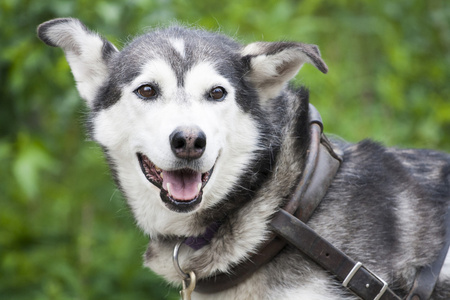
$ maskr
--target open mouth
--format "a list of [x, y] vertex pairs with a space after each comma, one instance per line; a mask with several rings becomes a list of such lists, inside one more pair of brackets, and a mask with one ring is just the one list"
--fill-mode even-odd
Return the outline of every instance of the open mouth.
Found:
[[160, 189], [160, 197], [169, 209], [178, 212], [189, 212], [195, 209], [200, 203], [202, 199], [203, 190], [210, 178], [214, 167], [207, 172], [203, 173], [187, 168], [171, 171], [165, 171], [156, 166], [148, 157], [138, 152], [137, 155], [141, 169], [147, 180]]

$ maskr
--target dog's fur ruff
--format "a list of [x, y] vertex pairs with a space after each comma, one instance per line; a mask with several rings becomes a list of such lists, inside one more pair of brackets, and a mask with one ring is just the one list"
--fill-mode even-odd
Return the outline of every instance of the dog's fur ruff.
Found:
[[[193, 270], [199, 279], [221, 272], [229, 272], [231, 267], [249, 257], [269, 234], [268, 224], [272, 216], [290, 197], [299, 180], [309, 140], [308, 107], [308, 90], [288, 85], [306, 61], [325, 73], [327, 69], [316, 46], [290, 42], [267, 43], [259, 42], [244, 46], [220, 34], [176, 26], [156, 30], [134, 39], [121, 51], [75, 19], [56, 19], [39, 25], [38, 35], [46, 44], [63, 48], [81, 94], [91, 111], [88, 126], [91, 136], [102, 146], [118, 185], [125, 196], [139, 227], [151, 237], [144, 264], [171, 283], [178, 284], [182, 281], [171, 263], [172, 250], [176, 242], [185, 237], [203, 234], [208, 225], [219, 220], [222, 224], [209, 244], [196, 251], [186, 247], [181, 247], [180, 262], [183, 270]], [[308, 225], [355, 260], [359, 261], [389, 283], [390, 288], [403, 297], [410, 289], [417, 270], [433, 261], [443, 244], [445, 214], [450, 201], [450, 155], [428, 150], [404, 150], [384, 147], [368, 140], [357, 144], [334, 141], [344, 151], [344, 160], [327, 193]], [[275, 258], [237, 286], [213, 295], [193, 293], [193, 299], [357, 299], [354, 295], [338, 284], [332, 276], [290, 245]], [[166, 173], [188, 168], [194, 172], [211, 175], [199, 194], [202, 200], [183, 206], [184, 200], [172, 201], [168, 191], [149, 182], [143, 172], [143, 162], [135, 156], [141, 152]], [[208, 140], [203, 155], [199, 158], [181, 159], [171, 147], [169, 137], [181, 126], [200, 129]], [[432, 299], [450, 299], [450, 264], [446, 261]], [[144, 97], [137, 91], [144, 85], [157, 92], [156, 96]], [[211, 92], [218, 86], [225, 92], [222, 98]]]

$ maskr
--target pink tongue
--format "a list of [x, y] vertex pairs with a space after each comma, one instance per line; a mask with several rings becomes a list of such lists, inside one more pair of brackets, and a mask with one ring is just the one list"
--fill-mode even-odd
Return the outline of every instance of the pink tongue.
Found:
[[168, 191], [167, 185], [169, 182], [170, 186], [170, 191], [172, 198], [177, 200], [186, 201], [191, 200], [197, 197], [198, 193], [198, 186], [201, 181], [201, 173], [189, 170], [179, 170], [175, 171], [163, 171], [163, 188]]

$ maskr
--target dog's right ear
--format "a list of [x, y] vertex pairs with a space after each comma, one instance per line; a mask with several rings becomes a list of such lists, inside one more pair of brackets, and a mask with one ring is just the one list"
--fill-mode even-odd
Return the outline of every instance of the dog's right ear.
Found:
[[248, 45], [243, 49], [242, 54], [244, 59], [249, 66], [249, 70], [247, 77], [255, 86], [258, 89], [263, 101], [277, 97], [285, 85], [297, 74], [304, 63], [309, 63], [313, 65], [323, 73], [327, 73], [328, 67], [322, 59], [318, 47], [315, 45], [292, 42], [256, 42]]
[[39, 25], [37, 30], [38, 36], [43, 42], [50, 46], [62, 48], [65, 54], [75, 79], [80, 96], [85, 99], [89, 107], [92, 108], [97, 91], [108, 77], [108, 62], [113, 55], [118, 52], [117, 48], [108, 41], [87, 29], [87, 27], [77, 19], [67, 18], [63, 19], [54, 19]]

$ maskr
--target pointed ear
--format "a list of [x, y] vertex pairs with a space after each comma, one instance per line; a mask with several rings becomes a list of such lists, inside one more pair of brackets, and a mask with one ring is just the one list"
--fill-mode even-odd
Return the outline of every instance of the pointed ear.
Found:
[[323, 73], [327, 73], [328, 67], [321, 58], [318, 47], [315, 45], [291, 42], [258, 42], [247, 45], [243, 50], [243, 57], [248, 60], [250, 71], [247, 75], [259, 90], [263, 100], [271, 99], [279, 95], [284, 86], [297, 74], [304, 63], [309, 63], [313, 65]]
[[38, 36], [44, 43], [50, 46], [62, 48], [65, 54], [77, 84], [77, 88], [81, 97], [86, 100], [91, 109], [98, 90], [102, 85], [108, 76], [108, 63], [110, 59], [118, 50], [112, 44], [95, 33], [92, 32], [82, 23], [78, 19], [67, 18], [65, 19], [56, 19], [40, 24], [37, 30]]

